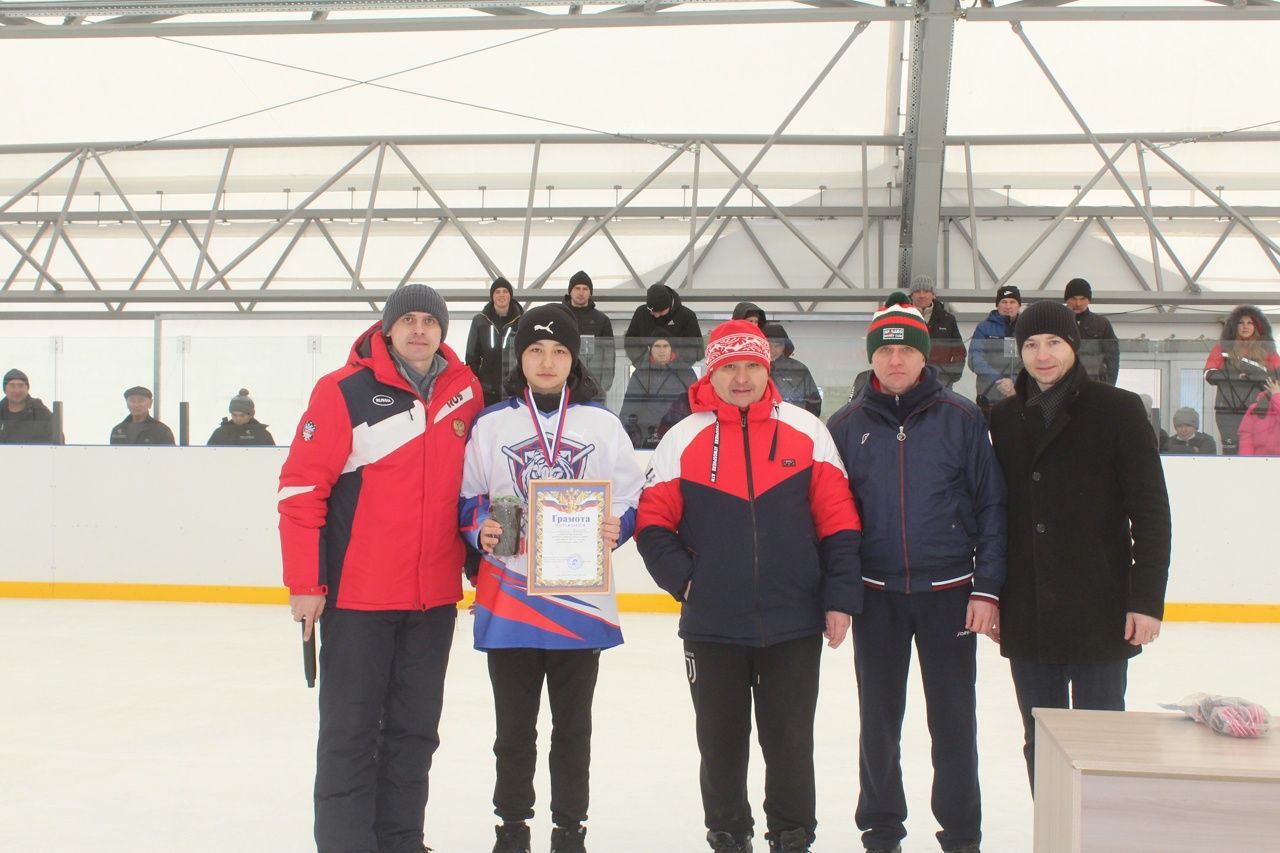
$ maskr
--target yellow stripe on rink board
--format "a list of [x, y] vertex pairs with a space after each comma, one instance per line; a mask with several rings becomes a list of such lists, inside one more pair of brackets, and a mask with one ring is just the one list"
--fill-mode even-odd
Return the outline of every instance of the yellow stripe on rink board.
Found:
[[1280, 623], [1280, 604], [1167, 603], [1165, 607], [1165, 620], [1183, 622], [1260, 623]]
[[265, 604], [286, 604], [289, 600], [287, 590], [277, 587], [104, 583], [85, 583], [63, 582], [56, 583], [0, 581], [0, 597], [15, 598], [87, 599], [92, 600], [189, 602], [210, 603]]
[[[64, 599], [255, 604], [285, 604], [288, 600], [287, 590], [276, 587], [147, 584], [0, 581], [0, 598]], [[1280, 604], [1178, 603], [1167, 603], [1165, 610], [1165, 621], [1235, 623], [1280, 623]], [[664, 593], [617, 593], [619, 611], [638, 613], [678, 613], [680, 604]], [[468, 589], [458, 607], [465, 608], [472, 603], [475, 594]]]

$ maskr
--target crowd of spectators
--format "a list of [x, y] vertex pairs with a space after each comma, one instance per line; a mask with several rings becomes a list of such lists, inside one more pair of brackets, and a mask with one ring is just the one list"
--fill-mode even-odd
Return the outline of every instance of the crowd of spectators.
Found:
[[[689, 410], [688, 389], [705, 371], [704, 340], [697, 312], [682, 303], [678, 291], [660, 283], [648, 287], [643, 304], [636, 307], [619, 346], [610, 318], [596, 305], [592, 277], [581, 269], [570, 276], [561, 304], [575, 320], [581, 337], [581, 361], [595, 383], [595, 402], [615, 409], [636, 449], [653, 448]], [[1184, 405], [1162, 427], [1159, 410], [1148, 407], [1161, 452], [1176, 455], [1280, 455], [1280, 410], [1271, 404], [1280, 378], [1280, 359], [1268, 319], [1257, 307], [1242, 304], [1231, 311], [1204, 365], [1204, 380], [1210, 389], [1216, 437], [1200, 430], [1201, 412]], [[934, 280], [922, 275], [912, 279], [907, 295], [926, 323], [930, 344], [927, 363], [937, 368], [939, 383], [953, 389], [968, 369], [973, 375], [975, 400], [985, 416], [996, 403], [1016, 394], [1014, 381], [1023, 367], [1014, 332], [1025, 305], [1017, 285], [1001, 285], [994, 295], [994, 308], [978, 323], [966, 342], [955, 316], [936, 294]], [[486, 407], [506, 398], [504, 385], [514, 368], [514, 333], [526, 309], [515, 298], [512, 283], [500, 276], [490, 284], [488, 302], [472, 317], [463, 360], [479, 380]], [[825, 394], [807, 365], [797, 359], [795, 339], [759, 305], [743, 301], [734, 306], [730, 319], [743, 320], [761, 329], [771, 346], [773, 380], [784, 400], [821, 416]], [[1120, 374], [1121, 346], [1110, 320], [1092, 310], [1091, 282], [1077, 276], [1066, 284], [1061, 301], [1072, 311], [1080, 339], [1079, 358], [1083, 369], [1093, 380], [1115, 387]], [[5, 400], [0, 409], [0, 444], [62, 444], [55, 413], [31, 392], [28, 375], [16, 367], [4, 375]], [[154, 416], [152, 391], [140, 384], [123, 392], [129, 414], [108, 433], [111, 445], [175, 445], [174, 431]], [[268, 446], [276, 444], [266, 425], [258, 422], [248, 390], [241, 389], [206, 443], [211, 446]], [[873, 375], [869, 367], [850, 377], [853, 399]]]

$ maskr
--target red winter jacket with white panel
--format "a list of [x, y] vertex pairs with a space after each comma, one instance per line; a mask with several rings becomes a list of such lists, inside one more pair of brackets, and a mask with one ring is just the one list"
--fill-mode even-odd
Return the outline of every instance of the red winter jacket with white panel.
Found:
[[688, 639], [764, 647], [824, 631], [826, 610], [855, 614], [862, 610], [862, 583], [858, 558], [860, 523], [839, 454], [824, 424], [802, 408], [784, 402], [771, 380], [763, 399], [743, 410], [720, 399], [706, 376], [688, 390], [692, 413], [669, 430], [654, 453], [638, 509], [636, 544], [657, 584], [683, 602], [679, 636]]
[[330, 606], [356, 610], [419, 610], [454, 603], [461, 599], [461, 575], [466, 553], [456, 525], [465, 446], [470, 426], [483, 405], [480, 385], [468, 367], [444, 344], [439, 351], [449, 364], [433, 384], [429, 403], [399, 373], [377, 323], [355, 341], [346, 367], [320, 378], [301, 419], [280, 477], [279, 503], [284, 582], [292, 594], [325, 594]]

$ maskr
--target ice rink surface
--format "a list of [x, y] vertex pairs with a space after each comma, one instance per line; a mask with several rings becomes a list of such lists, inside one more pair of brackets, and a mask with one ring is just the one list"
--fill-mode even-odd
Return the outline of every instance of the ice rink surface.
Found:
[[[315, 848], [311, 842], [311, 790], [316, 722], [315, 694], [303, 682], [297, 629], [284, 607], [2, 599], [0, 606], [0, 780], [0, 850], [9, 853], [169, 853], [304, 853]], [[692, 716], [674, 615], [623, 614], [627, 645], [604, 653], [596, 696], [591, 818], [587, 840], [590, 853], [696, 853], [704, 849]], [[489, 853], [493, 841], [491, 695], [483, 656], [470, 647], [470, 616], [459, 614], [427, 819], [427, 841], [438, 853]], [[1197, 690], [1246, 696], [1280, 712], [1280, 625], [1169, 623], [1158, 644], [1130, 667], [1128, 708], [1143, 711]], [[978, 688], [981, 769], [986, 853], [1023, 853], [1031, 849], [1032, 808], [1020, 752], [1021, 730], [1007, 667], [992, 642], [981, 639]], [[857, 792], [857, 710], [850, 645], [825, 653], [817, 723], [818, 831], [815, 853], [861, 850], [852, 816]], [[903, 739], [903, 762], [911, 814], [903, 853], [937, 851], [929, 806], [929, 743], [915, 671]], [[760, 757], [753, 754], [752, 801], [758, 818], [757, 852], [764, 850]], [[546, 853], [550, 825], [541, 801], [534, 823], [534, 853]], [[537, 791], [546, 797], [545, 753], [550, 714], [544, 710]]]

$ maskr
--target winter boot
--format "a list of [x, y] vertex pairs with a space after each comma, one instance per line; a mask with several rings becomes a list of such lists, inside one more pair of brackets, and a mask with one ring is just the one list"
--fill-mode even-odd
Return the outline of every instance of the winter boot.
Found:
[[550, 853], [587, 853], [584, 843], [586, 828], [576, 824], [568, 827], [554, 827], [551, 834]]
[[750, 833], [739, 836], [735, 836], [728, 832], [720, 831], [708, 831], [706, 838], [708, 843], [714, 853], [753, 853], [752, 837]]
[[496, 839], [492, 853], [530, 853], [530, 829], [523, 821], [518, 823], [505, 823], [495, 827]]
[[795, 828], [774, 834], [769, 839], [769, 853], [810, 853], [810, 843], [807, 830], [801, 828]]

